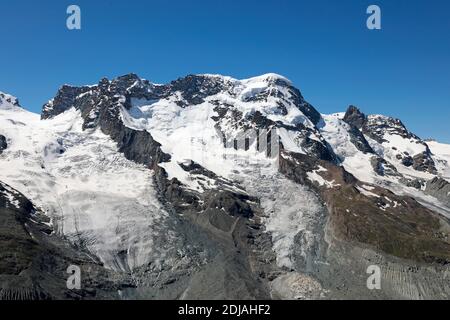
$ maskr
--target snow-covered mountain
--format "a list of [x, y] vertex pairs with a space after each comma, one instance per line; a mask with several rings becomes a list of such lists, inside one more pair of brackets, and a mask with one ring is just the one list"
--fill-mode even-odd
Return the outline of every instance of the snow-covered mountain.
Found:
[[[61, 269], [77, 261], [91, 281], [77, 295], [83, 298], [162, 298], [177, 299], [230, 298], [234, 299], [397, 298], [450, 298], [447, 273], [450, 260], [450, 146], [422, 140], [407, 129], [400, 120], [378, 115], [366, 115], [353, 106], [344, 113], [321, 115], [287, 79], [273, 73], [241, 81], [218, 75], [191, 75], [160, 86], [130, 73], [114, 80], [102, 79], [97, 85], [80, 87], [63, 85], [53, 99], [45, 104], [41, 116], [23, 110], [16, 98], [0, 92], [0, 213], [3, 219], [20, 214], [22, 218], [14, 222], [14, 227], [28, 230], [24, 236], [48, 257], [54, 246], [65, 248], [54, 254], [52, 267], [45, 271], [43, 258], [33, 258], [33, 253], [10, 231], [0, 239], [0, 246], [9, 248], [1, 259], [7, 261], [14, 250], [23, 252], [23, 262], [13, 270], [10, 263], [0, 265], [0, 298], [71, 298], [74, 294], [61, 286]], [[380, 265], [384, 290], [371, 291], [366, 288], [367, 265]], [[24, 279], [24, 285], [12, 291], [12, 284]], [[43, 280], [35, 275], [43, 272], [47, 275]]]

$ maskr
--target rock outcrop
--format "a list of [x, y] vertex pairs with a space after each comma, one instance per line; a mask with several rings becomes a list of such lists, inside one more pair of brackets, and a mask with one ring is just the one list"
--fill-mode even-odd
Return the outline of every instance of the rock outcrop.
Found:
[[1, 135], [0, 136], [0, 154], [6, 149], [8, 145], [7, 146], [7, 141], [5, 136]]

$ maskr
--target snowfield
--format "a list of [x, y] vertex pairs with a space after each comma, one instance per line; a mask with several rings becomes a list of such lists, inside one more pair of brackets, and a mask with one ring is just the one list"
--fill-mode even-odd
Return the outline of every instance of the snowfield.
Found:
[[164, 229], [164, 219], [168, 216], [157, 200], [151, 171], [126, 159], [117, 150], [116, 144], [108, 137], [98, 131], [81, 131], [82, 120], [78, 112], [72, 109], [50, 120], [40, 120], [39, 115], [28, 112], [20, 108], [8, 106], [8, 108], [0, 107], [0, 133], [8, 138], [8, 147], [0, 157], [0, 180], [10, 185], [22, 193], [48, 214], [52, 221], [57, 233], [86, 248], [101, 259], [105, 266], [113, 269], [129, 271], [150, 261], [157, 260], [164, 256], [163, 248], [153, 245], [154, 237], [172, 237], [170, 231]]

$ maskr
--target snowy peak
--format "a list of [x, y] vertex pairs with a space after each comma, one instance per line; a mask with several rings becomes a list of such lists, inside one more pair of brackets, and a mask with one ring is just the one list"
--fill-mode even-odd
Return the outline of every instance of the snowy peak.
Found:
[[189, 75], [171, 82], [165, 85], [156, 85], [133, 74], [129, 74], [117, 78], [111, 81], [105, 78], [100, 81], [98, 85], [78, 87], [66, 85], [60, 88], [55, 98], [43, 106], [42, 119], [50, 118], [67, 110], [73, 106], [81, 110], [80, 99], [84, 97], [83, 104], [88, 102], [85, 96], [89, 92], [94, 96], [121, 96], [126, 100], [125, 107], [129, 110], [131, 99], [140, 99], [153, 100], [172, 99], [178, 106], [183, 107], [199, 105], [215, 96], [220, 95], [238, 103], [245, 103], [252, 104], [252, 108], [256, 110], [261, 107], [286, 116], [290, 108], [297, 109], [303, 113], [304, 117], [314, 125], [320, 121], [320, 114], [311, 105], [306, 102], [297, 88], [293, 87], [289, 80], [279, 75], [273, 74], [268, 74], [248, 79], [239, 80], [219, 75]]
[[246, 79], [239, 80], [228, 76], [224, 76], [219, 74], [200, 74], [196, 76], [202, 77], [206, 77], [218, 79], [221, 79], [221, 81], [238, 82], [246, 83], [255, 82], [263, 82], [287, 86], [291, 86], [293, 85], [291, 81], [285, 77], [281, 75], [274, 73], [269, 73], [254, 77], [253, 77]]
[[281, 75], [274, 73], [268, 73], [266, 74], [248, 79], [246, 80], [249, 81], [265, 81], [269, 83], [274, 83], [278, 85], [292, 86], [293, 85], [291, 81], [285, 77]]
[[[205, 121], [214, 120], [212, 127], [205, 131], [210, 135], [218, 130], [223, 134], [235, 137], [235, 133], [258, 128], [270, 129], [275, 127], [281, 130], [284, 137], [283, 145], [292, 151], [304, 153], [311, 153], [323, 159], [334, 160], [334, 154], [327, 146], [316, 126], [321, 122], [321, 114], [304, 99], [299, 90], [293, 86], [289, 80], [276, 74], [268, 74], [248, 79], [240, 80], [218, 75], [189, 75], [164, 85], [156, 85], [132, 73], [112, 80], [102, 79], [97, 85], [78, 87], [65, 85], [60, 88], [56, 97], [43, 106], [42, 119], [50, 119], [72, 108], [79, 110], [84, 122], [83, 129], [101, 127], [103, 132], [118, 131], [120, 126], [124, 125], [132, 129], [144, 130], [157, 137], [157, 141], [167, 140], [169, 133], [173, 133], [180, 124], [193, 130], [199, 125], [198, 120], [204, 125]], [[160, 127], [165, 127], [169, 132], [160, 132]]]
[[265, 86], [272, 86], [288, 87], [293, 86], [291, 81], [285, 77], [274, 73], [268, 73], [262, 75], [245, 79], [240, 80], [232, 77], [218, 74], [200, 74], [196, 75], [192, 74], [174, 81], [171, 83], [174, 83], [184, 79], [192, 79], [207, 80], [218, 83], [226, 84], [229, 86], [234, 86], [236, 87], [244, 85], [249, 85], [257, 83], [265, 83]]

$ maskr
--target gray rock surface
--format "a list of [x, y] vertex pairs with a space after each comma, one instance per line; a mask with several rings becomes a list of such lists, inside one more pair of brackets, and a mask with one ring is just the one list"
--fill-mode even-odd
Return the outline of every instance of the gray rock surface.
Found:
[[437, 177], [436, 177], [426, 183], [425, 192], [426, 193], [435, 197], [439, 200], [445, 205], [449, 207], [450, 207], [450, 184], [447, 180]]
[[362, 129], [367, 120], [367, 118], [365, 114], [360, 111], [357, 107], [353, 106], [349, 106], [347, 110], [343, 119], [344, 121], [358, 129]]

